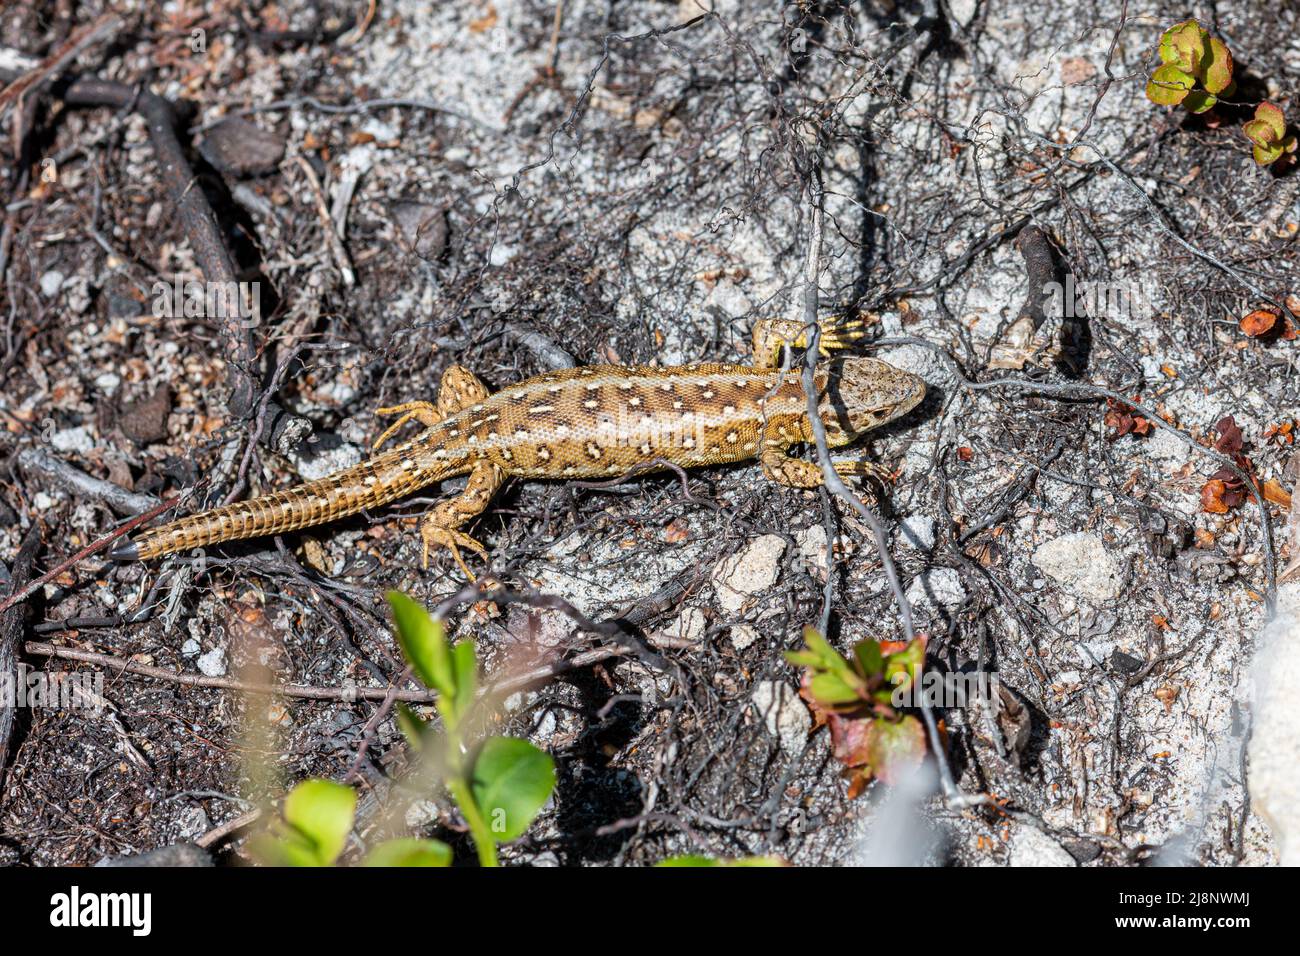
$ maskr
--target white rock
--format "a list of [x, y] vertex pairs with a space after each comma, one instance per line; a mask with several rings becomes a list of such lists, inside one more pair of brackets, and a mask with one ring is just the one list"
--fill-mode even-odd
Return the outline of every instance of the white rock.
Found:
[[1036, 828], [1026, 825], [1018, 828], [1010, 843], [1009, 850], [1008, 864], [1013, 867], [1074, 867], [1078, 865], [1071, 855], [1055, 841]]
[[430, 800], [416, 800], [407, 807], [404, 817], [405, 824], [412, 829], [419, 829], [439, 821], [441, 817], [441, 812], [437, 804]]
[[733, 613], [739, 611], [749, 597], [770, 588], [776, 581], [779, 575], [779, 562], [786, 548], [786, 540], [780, 536], [771, 534], [754, 539], [746, 548], [723, 561], [713, 575], [713, 584], [719, 605], [725, 610]]
[[907, 600], [914, 606], [920, 605], [941, 606], [947, 608], [959, 607], [966, 601], [966, 594], [959, 574], [955, 569], [939, 568], [918, 575], [913, 581], [906, 593]]
[[731, 627], [729, 632], [731, 645], [738, 651], [743, 651], [752, 645], [759, 637], [757, 629], [750, 624], [739, 624]]
[[815, 525], [808, 528], [795, 532], [795, 538], [799, 548], [800, 554], [805, 562], [819, 577], [824, 578], [828, 570], [827, 557], [827, 535], [823, 525]]
[[60, 430], [51, 435], [51, 443], [55, 449], [61, 452], [74, 452], [84, 454], [94, 449], [94, 441], [87, 430], [83, 427]]
[[1282, 866], [1300, 866], [1300, 727], [1295, 720], [1294, 699], [1295, 688], [1300, 687], [1300, 584], [1287, 584], [1278, 589], [1277, 615], [1260, 635], [1257, 653], [1251, 669], [1253, 730], [1248, 749], [1249, 765], [1248, 778], [1253, 807], [1273, 832]]
[[211, 823], [205, 811], [200, 807], [189, 807], [181, 811], [177, 817], [179, 835], [185, 838], [193, 839], [207, 832], [211, 827]]
[[120, 376], [110, 372], [105, 372], [96, 377], [94, 381], [95, 386], [101, 391], [110, 395], [116, 391], [121, 382]]
[[216, 648], [200, 656], [197, 661], [197, 666], [201, 673], [210, 677], [218, 677], [226, 675], [226, 662], [223, 649]]
[[1158, 429], [1142, 443], [1143, 450], [1151, 457], [1161, 461], [1173, 464], [1180, 464], [1188, 458], [1192, 453], [1191, 449], [1175, 434], [1165, 429]]
[[781, 681], [761, 681], [756, 684], [752, 694], [752, 700], [769, 733], [777, 737], [782, 748], [788, 752], [796, 754], [803, 750], [812, 726], [810, 713], [793, 688]]
[[198, 655], [201, 649], [201, 645], [197, 639], [191, 637], [182, 644], [181, 651], [182, 655], [188, 657]]
[[930, 550], [934, 545], [936, 536], [934, 519], [924, 515], [910, 515], [901, 522], [899, 533], [902, 539], [907, 545], [922, 550]]
[[687, 641], [694, 643], [700, 640], [704, 633], [706, 625], [705, 615], [700, 608], [691, 607], [684, 610], [677, 618], [658, 633], [662, 636], [670, 639]]
[[42, 294], [47, 298], [52, 298], [58, 294], [64, 284], [65, 278], [64, 274], [56, 270], [51, 270], [44, 273], [40, 278], [39, 283]]
[[318, 452], [310, 457], [304, 455], [294, 458], [294, 465], [300, 477], [305, 481], [319, 480], [335, 472], [354, 466], [362, 460], [361, 450], [356, 446], [348, 444], [341, 444], [330, 449]]
[[1093, 534], [1081, 532], [1062, 536], [1041, 545], [1033, 555], [1033, 563], [1065, 590], [1078, 597], [1095, 602], [1107, 602], [1118, 598], [1120, 590], [1119, 565], [1107, 550], [1100, 538]]
[[948, 8], [953, 18], [963, 26], [969, 26], [973, 20], [977, 10], [978, 0], [948, 0]]

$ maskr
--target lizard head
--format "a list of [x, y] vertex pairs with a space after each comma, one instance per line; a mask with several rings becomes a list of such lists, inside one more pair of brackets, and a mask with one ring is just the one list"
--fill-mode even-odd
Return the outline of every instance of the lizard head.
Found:
[[920, 377], [874, 358], [852, 357], [831, 364], [827, 381], [819, 402], [819, 413], [827, 428], [828, 436], [832, 443], [847, 443], [862, 433], [905, 415], [921, 401], [926, 393], [926, 384]]

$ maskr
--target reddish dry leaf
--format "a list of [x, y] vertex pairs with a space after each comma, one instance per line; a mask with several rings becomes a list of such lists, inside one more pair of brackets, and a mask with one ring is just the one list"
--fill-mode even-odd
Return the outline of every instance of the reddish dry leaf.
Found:
[[475, 33], [482, 33], [487, 31], [494, 27], [498, 21], [498, 13], [490, 3], [482, 15], [470, 21], [468, 25], [470, 30]]
[[685, 519], [677, 518], [668, 524], [664, 530], [664, 540], [668, 543], [679, 543], [689, 538], [689, 524]]
[[[1105, 425], [1115, 431], [1107, 437], [1114, 439], [1130, 434], [1144, 436], [1150, 433], [1153, 427], [1148, 419], [1143, 416], [1136, 414], [1136, 409], [1128, 404], [1111, 399], [1107, 399], [1108, 410], [1104, 420]], [[1140, 396], [1134, 396], [1134, 403], [1140, 402]]]
[[1274, 328], [1280, 315], [1280, 311], [1273, 308], [1268, 307], [1255, 310], [1247, 314], [1240, 319], [1240, 327], [1244, 334], [1251, 337], [1263, 336]]
[[1220, 436], [1214, 446], [1216, 450], [1228, 455], [1237, 455], [1243, 447], [1243, 439], [1240, 429], [1235, 422], [1233, 416], [1229, 415], [1221, 419], [1215, 427]]
[[1285, 509], [1290, 509], [1292, 505], [1292, 494], [1288, 492], [1276, 480], [1270, 479], [1263, 483], [1262, 488], [1264, 499]]
[[1295, 442], [1295, 421], [1287, 421], [1268, 426], [1263, 435], [1264, 440], [1276, 440], [1278, 444], [1289, 445]]
[[1229, 507], [1223, 499], [1227, 491], [1225, 482], [1219, 479], [1212, 479], [1203, 486], [1200, 496], [1202, 509], [1206, 513], [1225, 514], [1229, 511]]
[[957, 449], [957, 455], [959, 460], [965, 463], [970, 462], [973, 458], [974, 454], [972, 449], [966, 446], [962, 446]]

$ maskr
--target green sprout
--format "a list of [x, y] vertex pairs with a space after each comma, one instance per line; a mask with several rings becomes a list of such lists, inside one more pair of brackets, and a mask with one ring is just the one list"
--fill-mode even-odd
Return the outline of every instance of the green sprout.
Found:
[[1179, 23], [1165, 31], [1161, 38], [1158, 49], [1162, 64], [1152, 75], [1146, 87], [1146, 95], [1154, 104], [1170, 106], [1181, 104], [1193, 114], [1205, 113], [1216, 104], [1220, 96], [1230, 96], [1236, 89], [1232, 79], [1233, 61], [1230, 51], [1220, 39], [1212, 37], [1193, 19]]
[[[295, 867], [327, 867], [333, 865], [343, 852], [353, 827], [357, 796], [352, 788], [329, 780], [311, 779], [298, 784], [284, 800], [281, 818], [273, 821], [269, 830], [254, 836], [250, 844], [252, 855], [265, 865]], [[365, 858], [364, 865], [387, 867], [448, 867], [452, 861], [452, 849], [440, 841], [406, 838], [386, 841], [375, 846]]]
[[831, 732], [833, 756], [844, 765], [851, 798], [860, 794], [871, 780], [877, 778], [888, 785], [898, 781], [920, 764], [927, 750], [923, 724], [912, 715], [900, 713], [895, 705], [896, 694], [914, 688], [924, 666], [925, 642], [919, 637], [907, 644], [883, 643], [870, 639], [859, 641], [848, 658], [840, 654], [811, 626], [804, 631], [805, 649], [785, 653], [788, 662], [804, 668], [799, 694], [812, 710], [816, 727], [827, 724]]
[[1287, 126], [1285, 117], [1281, 109], [1265, 101], [1256, 108], [1254, 119], [1245, 123], [1242, 130], [1253, 145], [1253, 155], [1256, 162], [1262, 166], [1268, 165], [1280, 159], [1285, 155], [1295, 153], [1297, 146], [1297, 137], [1293, 134], [1287, 134]]
[[[481, 866], [498, 866], [497, 845], [520, 838], [550, 798], [557, 782], [553, 758], [524, 739], [497, 736], [483, 737], [474, 729], [479, 685], [476, 649], [472, 641], [449, 642], [442, 621], [432, 617], [422, 605], [398, 591], [387, 594], [394, 616], [398, 642], [416, 678], [438, 694], [436, 705], [442, 728], [436, 729], [407, 705], [397, 705], [396, 720], [416, 756], [429, 760], [466, 821]], [[280, 817], [251, 841], [253, 858], [272, 866], [333, 866], [343, 853], [354, 826], [357, 795], [350, 786], [318, 779], [301, 782], [285, 798]], [[362, 865], [385, 867], [443, 867], [452, 865], [452, 848], [440, 841], [401, 837], [378, 844], [362, 859]]]

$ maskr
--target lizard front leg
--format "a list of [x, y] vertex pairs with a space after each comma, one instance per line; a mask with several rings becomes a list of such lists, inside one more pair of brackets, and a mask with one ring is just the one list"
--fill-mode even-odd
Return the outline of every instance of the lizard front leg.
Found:
[[[824, 477], [820, 464], [788, 456], [782, 449], [771, 449], [762, 453], [760, 460], [765, 477], [776, 483], [790, 487], [804, 489], [816, 488], [824, 484]], [[884, 481], [889, 471], [874, 463], [857, 461], [833, 461], [833, 470], [842, 477], [874, 475]]]
[[467, 369], [456, 364], [446, 369], [441, 379], [436, 404], [423, 401], [415, 401], [393, 406], [376, 409], [376, 414], [384, 416], [401, 415], [375, 442], [372, 450], [376, 450], [392, 437], [404, 424], [414, 419], [427, 428], [438, 424], [450, 416], [487, 398], [490, 393], [486, 385]]
[[[824, 484], [824, 475], [819, 464], [790, 456], [787, 452], [787, 447], [795, 441], [803, 440], [804, 436], [795, 434], [780, 422], [772, 421], [766, 426], [760, 461], [765, 477], [776, 483], [790, 487], [805, 489], [815, 488]], [[873, 475], [884, 482], [889, 474], [888, 469], [874, 463], [855, 460], [832, 461], [833, 470], [842, 477]]]
[[[761, 369], [775, 369], [780, 367], [780, 355], [782, 347], [801, 348], [807, 345], [806, 327], [801, 321], [784, 319], [760, 319], [753, 326], [751, 351], [753, 367]], [[834, 350], [848, 348], [864, 334], [863, 322], [857, 319], [839, 321], [823, 329], [819, 341], [819, 354], [826, 356]]]
[[483, 460], [475, 464], [465, 489], [456, 498], [440, 503], [422, 522], [420, 531], [423, 544], [422, 566], [427, 568], [431, 547], [448, 549], [466, 577], [471, 583], [475, 579], [460, 553], [459, 547], [465, 547], [487, 559], [487, 550], [482, 544], [459, 529], [484, 511], [490, 500], [505, 480], [505, 471], [489, 461]]

